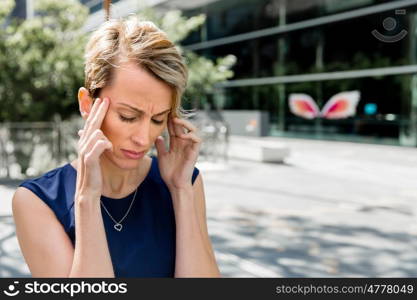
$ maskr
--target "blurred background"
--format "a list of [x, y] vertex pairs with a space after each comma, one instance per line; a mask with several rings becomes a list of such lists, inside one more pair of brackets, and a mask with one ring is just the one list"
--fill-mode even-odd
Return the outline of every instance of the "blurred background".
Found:
[[168, 0], [67, 0], [0, 0], [0, 277], [30, 276], [18, 246], [11, 211], [11, 199], [17, 186], [23, 179], [38, 176], [75, 158], [76, 133], [82, 126], [76, 97], [78, 88], [83, 85], [83, 52], [90, 33], [107, 18], [124, 18], [133, 14], [155, 22], [180, 48], [189, 68], [190, 76], [183, 107], [197, 112], [191, 120], [199, 127], [203, 145], [197, 166], [202, 172], [205, 183], [209, 231], [222, 274], [227, 277], [416, 277], [417, 271], [417, 0], [198, 0], [190, 1]]

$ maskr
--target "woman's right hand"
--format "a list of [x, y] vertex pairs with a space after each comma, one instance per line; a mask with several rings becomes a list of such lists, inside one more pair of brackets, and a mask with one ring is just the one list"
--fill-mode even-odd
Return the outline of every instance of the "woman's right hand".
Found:
[[110, 149], [112, 152], [112, 144], [100, 129], [109, 106], [109, 99], [107, 98], [102, 99], [97, 98], [93, 105], [85, 123], [84, 128], [77, 133], [80, 137], [78, 144], [77, 175], [75, 199], [91, 198], [100, 199], [102, 191], [102, 177], [100, 163], [100, 157], [106, 149]]

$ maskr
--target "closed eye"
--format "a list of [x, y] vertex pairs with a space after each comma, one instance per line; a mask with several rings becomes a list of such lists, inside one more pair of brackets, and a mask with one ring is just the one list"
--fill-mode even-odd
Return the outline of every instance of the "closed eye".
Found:
[[161, 120], [156, 120], [152, 119], [152, 121], [156, 124], [160, 125], [165, 121]]
[[[136, 117], [130, 117], [132, 118], [126, 117], [124, 116], [119, 114], [119, 118], [124, 122], [131, 122], [135, 121]], [[152, 119], [152, 122], [155, 124], [159, 125], [163, 124], [164, 120], [158, 120]]]
[[137, 118], [135, 117], [131, 118], [125, 117], [124, 116], [119, 114], [119, 117], [122, 121], [127, 122], [132, 122]]

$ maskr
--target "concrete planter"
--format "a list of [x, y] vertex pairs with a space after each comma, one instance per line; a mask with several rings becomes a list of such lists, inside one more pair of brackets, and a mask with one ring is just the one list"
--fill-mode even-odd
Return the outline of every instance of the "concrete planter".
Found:
[[286, 157], [288, 157], [290, 153], [290, 149], [286, 144], [273, 141], [267, 141], [262, 138], [252, 138], [241, 136], [231, 136], [230, 139], [228, 151], [228, 157], [246, 160], [256, 161], [260, 162], [264, 162], [283, 163]]

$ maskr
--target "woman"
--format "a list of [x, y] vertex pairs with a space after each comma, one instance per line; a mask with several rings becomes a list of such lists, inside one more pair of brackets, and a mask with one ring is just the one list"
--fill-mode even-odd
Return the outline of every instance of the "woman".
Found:
[[[177, 49], [153, 23], [130, 20], [109, 20], [93, 34], [86, 48], [85, 87], [80, 88], [78, 95], [80, 113], [85, 122], [84, 128], [79, 131], [78, 156], [76, 160], [34, 179], [23, 182], [17, 190], [13, 198], [13, 212], [19, 244], [33, 277], [220, 277], [207, 229], [204, 192], [201, 175], [195, 166], [201, 142], [192, 124], [181, 118], [180, 100], [187, 81], [187, 70]], [[170, 137], [168, 150], [161, 135], [166, 127]], [[150, 157], [146, 155], [154, 143], [158, 153], [158, 157]]]

